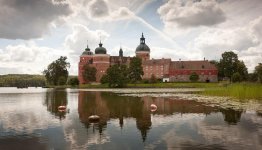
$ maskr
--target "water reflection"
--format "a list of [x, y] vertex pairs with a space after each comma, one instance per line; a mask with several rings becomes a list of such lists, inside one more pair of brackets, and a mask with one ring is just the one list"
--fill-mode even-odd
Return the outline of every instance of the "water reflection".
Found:
[[51, 90], [48, 90], [46, 93], [46, 95], [44, 103], [46, 106], [48, 111], [56, 117], [58, 117], [61, 121], [61, 119], [65, 119], [67, 113], [69, 113], [69, 109], [64, 110], [66, 111], [61, 111], [57, 108], [60, 106], [67, 106], [68, 102], [68, 98], [66, 89], [55, 89]]
[[[152, 115], [158, 115], [167, 116], [177, 114], [183, 115], [184, 114], [202, 114], [207, 115], [218, 112], [222, 112], [225, 121], [229, 124], [236, 124], [240, 120], [242, 111], [236, 111], [232, 109], [223, 109], [216, 107], [212, 107], [204, 104], [204, 103], [191, 100], [172, 100], [167, 98], [139, 97], [133, 97], [117, 96], [116, 94], [107, 92], [88, 92], [80, 91], [78, 98], [78, 109], [79, 117], [80, 121], [84, 124], [86, 128], [92, 127], [94, 133], [96, 129], [101, 135], [105, 129], [106, 131], [107, 123], [112, 119], [119, 119], [119, 126], [121, 129], [125, 125], [124, 118], [134, 118], [136, 122], [136, 128], [140, 131], [141, 135], [142, 141], [146, 140], [148, 132], [150, 131], [152, 124], [152, 120], [151, 122]], [[92, 115], [97, 115], [101, 117], [98, 123], [93, 124], [89, 121], [88, 117]], [[151, 103], [157, 105], [157, 110], [152, 113], [150, 107]]]

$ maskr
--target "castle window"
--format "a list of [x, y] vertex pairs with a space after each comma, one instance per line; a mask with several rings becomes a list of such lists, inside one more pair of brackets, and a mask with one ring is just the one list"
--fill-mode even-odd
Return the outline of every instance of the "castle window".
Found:
[[202, 65], [202, 69], [206, 68], [204, 67], [206, 66]]

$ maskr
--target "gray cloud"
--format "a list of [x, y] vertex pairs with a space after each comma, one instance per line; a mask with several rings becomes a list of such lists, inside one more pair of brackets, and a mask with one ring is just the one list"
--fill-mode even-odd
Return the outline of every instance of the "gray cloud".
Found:
[[90, 2], [89, 7], [89, 12], [92, 17], [101, 18], [101, 17], [105, 17], [109, 15], [109, 9], [107, 3], [103, 0], [94, 0]]
[[52, 22], [62, 17], [69, 15], [71, 12], [69, 5], [64, 2], [60, 3], [57, 0], [55, 3], [51, 0], [0, 0], [0, 38], [11, 39], [27, 39], [38, 38], [49, 31], [50, 26]]
[[224, 22], [226, 19], [226, 17], [223, 11], [219, 6], [217, 1], [213, 0], [203, 0], [199, 1], [193, 0], [188, 0], [184, 1], [180, 0], [169, 0], [168, 2], [163, 5], [158, 9], [158, 13], [159, 13], [161, 18], [166, 26], [172, 26], [177, 25], [180, 27], [185, 27], [206, 26], [210, 26]]

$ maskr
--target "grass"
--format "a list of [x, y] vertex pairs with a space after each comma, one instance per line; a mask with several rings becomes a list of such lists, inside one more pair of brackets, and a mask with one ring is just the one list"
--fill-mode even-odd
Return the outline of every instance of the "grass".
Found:
[[212, 88], [206, 88], [204, 92], [203, 93], [204, 95], [215, 96], [221, 96], [232, 97], [241, 100], [246, 100], [251, 99], [262, 100], [262, 84], [248, 83], [236, 83], [225, 86], [220, 86]]
[[178, 82], [174, 83], [158, 83], [150, 84], [152, 83], [143, 84], [145, 83], [133, 84], [128, 84], [127, 86], [131, 88], [203, 88], [216, 87], [220, 84], [216, 83], [194, 83], [188, 82], [180, 83], [182, 82]]

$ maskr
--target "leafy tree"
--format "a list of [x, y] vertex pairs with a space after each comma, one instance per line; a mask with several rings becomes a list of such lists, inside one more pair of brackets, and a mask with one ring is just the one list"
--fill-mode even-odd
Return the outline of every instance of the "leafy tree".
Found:
[[222, 55], [222, 59], [220, 60], [220, 64], [223, 70], [223, 73], [225, 77], [229, 77], [231, 82], [231, 78], [233, 74], [233, 73], [237, 72], [238, 66], [238, 62], [239, 62], [237, 54], [233, 53], [235, 52], [229, 51], [231, 52], [224, 52]]
[[239, 72], [237, 72], [233, 74], [232, 77], [232, 82], [240, 82], [241, 80], [241, 76]]
[[260, 82], [261, 84], [262, 82], [262, 63], [259, 63], [255, 68], [255, 74], [257, 74], [258, 78], [258, 79]]
[[115, 65], [111, 66], [111, 67], [107, 69], [107, 73], [108, 79], [109, 87], [125, 87], [128, 82], [128, 76], [127, 78], [128, 71], [126, 65]]
[[72, 86], [76, 86], [80, 84], [79, 83], [78, 77], [73, 77], [69, 79], [68, 84]]
[[60, 76], [58, 80], [58, 85], [65, 85], [67, 81], [67, 80], [64, 76]]
[[233, 74], [238, 72], [240, 76], [240, 81], [247, 80], [248, 78], [248, 73], [247, 68], [244, 63], [243, 61], [239, 61], [238, 58], [237, 54], [233, 53], [235, 52], [229, 51], [231, 52], [225, 52], [222, 54], [222, 58], [218, 64], [217, 64], [219, 75], [219, 76], [223, 77], [227, 77], [231, 80], [230, 81], [232, 80], [232, 76]]
[[[44, 74], [46, 79], [49, 84], [54, 85], [58, 85], [58, 80], [59, 82], [61, 84], [65, 84], [68, 77], [68, 73], [69, 75], [67, 68], [71, 67], [70, 66], [70, 63], [66, 61], [67, 59], [67, 57], [65, 57], [61, 56], [60, 58], [54, 61], [50, 64], [49, 64], [47, 69], [43, 71], [43, 75]], [[61, 78], [60, 80], [64, 80], [65, 82], [59, 81], [59, 79], [60, 78]], [[63, 79], [60, 77], [64, 77], [64, 79]]]
[[97, 71], [95, 67], [90, 67], [88, 64], [83, 67], [84, 69], [83, 73], [83, 77], [85, 81], [86, 83], [87, 81], [87, 83], [91, 81], [92, 83], [92, 81], [96, 81], [96, 75]]
[[157, 83], [157, 80], [154, 74], [152, 74], [150, 78], [150, 83]]
[[244, 63], [243, 61], [238, 61], [237, 64], [237, 72], [239, 73], [240, 77], [240, 81], [244, 81], [248, 79], [248, 73], [247, 68]]
[[257, 82], [258, 81], [258, 77], [256, 73], [249, 73], [248, 76], [248, 81], [251, 82]]
[[137, 81], [141, 81], [142, 79], [142, 77], [144, 74], [142, 66], [142, 61], [141, 59], [137, 57], [133, 57], [130, 62], [130, 65], [128, 70], [129, 74], [128, 73], [129, 77], [129, 78], [132, 83], [136, 83]]
[[195, 82], [199, 80], [199, 75], [197, 73], [193, 72], [193, 74], [192, 72], [189, 78], [191, 82]]
[[100, 82], [103, 84], [108, 83], [108, 75], [106, 74], [104, 74], [101, 78]]

